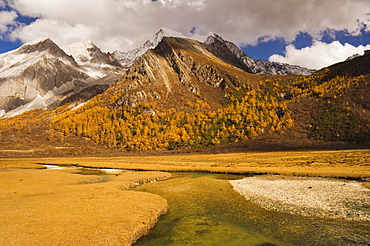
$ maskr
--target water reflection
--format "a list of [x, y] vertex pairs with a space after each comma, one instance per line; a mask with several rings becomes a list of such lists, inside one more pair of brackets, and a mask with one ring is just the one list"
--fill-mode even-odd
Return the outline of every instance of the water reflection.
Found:
[[74, 166], [62, 166], [47, 164], [42, 165], [47, 169], [56, 170], [76, 170], [76, 171], [72, 173], [78, 174], [85, 175], [96, 175], [100, 176], [111, 175], [117, 175], [122, 173], [126, 171], [122, 169], [101, 168], [89, 168]]

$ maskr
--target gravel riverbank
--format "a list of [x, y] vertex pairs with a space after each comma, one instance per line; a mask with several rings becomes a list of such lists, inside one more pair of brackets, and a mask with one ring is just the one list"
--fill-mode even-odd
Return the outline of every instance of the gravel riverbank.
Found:
[[306, 216], [314, 216], [328, 218], [340, 218], [345, 219], [370, 221], [370, 189], [364, 188], [360, 182], [318, 178], [293, 177], [275, 176], [267, 176], [263, 177], [251, 177], [240, 180], [229, 181], [235, 190], [251, 201], [269, 210], [273, 210]]

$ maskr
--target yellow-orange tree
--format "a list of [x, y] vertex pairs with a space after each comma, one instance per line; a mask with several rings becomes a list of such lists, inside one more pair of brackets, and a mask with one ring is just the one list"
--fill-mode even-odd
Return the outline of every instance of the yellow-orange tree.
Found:
[[[286, 110], [286, 105], [282, 102], [278, 102], [275, 97], [265, 93], [258, 89], [244, 88], [237, 92], [237, 96], [232, 95], [228, 98], [226, 106], [210, 112], [208, 104], [201, 100], [188, 104], [189, 110], [162, 110], [153, 103], [139, 103], [134, 107], [126, 106], [112, 107], [102, 104], [99, 96], [94, 99], [79, 109], [59, 115], [50, 120], [57, 130], [63, 131], [65, 135], [74, 134], [88, 137], [97, 142], [112, 147], [117, 147], [132, 151], [195, 148], [228, 143], [255, 137], [266, 129], [282, 130], [292, 124], [289, 114]], [[277, 115], [277, 110], [284, 111], [283, 115]]]

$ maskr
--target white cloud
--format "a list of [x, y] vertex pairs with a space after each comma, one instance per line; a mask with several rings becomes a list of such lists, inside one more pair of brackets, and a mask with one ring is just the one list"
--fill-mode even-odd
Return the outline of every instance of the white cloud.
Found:
[[10, 36], [12, 40], [19, 38], [23, 41], [29, 42], [34, 40], [40, 37], [54, 37], [55, 41], [59, 41], [62, 43], [67, 43], [69, 44], [74, 42], [77, 40], [85, 40], [89, 38], [93, 32], [91, 28], [81, 24], [72, 25], [68, 23], [55, 20], [39, 19], [30, 25], [25, 26], [12, 32]]
[[41, 19], [24, 27], [19, 27], [11, 36], [26, 42], [36, 39], [39, 35], [48, 36], [61, 45], [85, 39], [93, 40], [96, 44], [106, 50], [120, 49], [125, 50], [139, 46], [163, 26], [190, 35], [190, 30], [195, 27], [199, 35], [207, 35], [214, 32], [218, 33], [225, 38], [239, 44], [255, 44], [259, 37], [273, 38], [278, 37], [283, 37], [289, 42], [293, 40], [299, 32], [305, 32], [319, 38], [323, 30], [329, 29], [338, 30], [348, 30], [354, 34], [360, 30], [364, 23], [369, 23], [370, 4], [368, 0], [312, 0], [308, 1], [286, 0], [242, 0], [159, 0], [154, 2], [150, 0], [55, 0], [51, 1], [39, 0], [8, 0], [7, 4], [24, 16], [37, 17]]
[[288, 45], [285, 52], [285, 56], [277, 55], [278, 54], [272, 55], [269, 59], [269, 61], [298, 65], [309, 68], [318, 69], [346, 60], [349, 57], [357, 53], [363, 55], [365, 50], [370, 49], [370, 44], [366, 46], [361, 45], [357, 47], [351, 45], [347, 43], [344, 45], [337, 41], [335, 41], [329, 44], [321, 42], [316, 42], [311, 46], [300, 49], [296, 49], [293, 45]]
[[0, 33], [4, 33], [8, 31], [8, 26], [11, 25], [15, 25], [15, 20], [17, 17], [18, 16], [16, 12], [14, 11], [0, 11]]

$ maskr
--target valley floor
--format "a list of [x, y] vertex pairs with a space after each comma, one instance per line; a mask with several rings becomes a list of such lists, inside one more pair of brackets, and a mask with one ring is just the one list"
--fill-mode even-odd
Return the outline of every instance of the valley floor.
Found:
[[0, 164], [6, 162], [36, 164], [51, 164], [68, 166], [75, 165], [83, 167], [104, 168], [115, 168], [133, 170], [172, 171], [196, 171], [243, 174], [274, 174], [300, 176], [307, 176], [328, 177], [354, 179], [360, 180], [370, 178], [370, 149], [364, 149], [362, 150], [341, 150], [319, 151], [287, 151], [265, 152], [252, 152], [209, 154], [198, 153], [182, 154], [135, 155], [102, 157], [78, 157], [48, 158], [0, 159]]
[[[310, 176], [354, 179], [360, 181], [363, 186], [369, 188], [370, 170], [370, 150], [346, 150], [344, 151], [296, 151], [262, 152], [215, 154], [182, 154], [105, 157], [24, 158], [4, 158], [0, 160], [0, 244], [35, 245], [45, 244], [52, 245], [60, 244], [67, 245], [101, 245], [129, 245], [147, 232], [155, 223], [160, 215], [167, 211], [167, 201], [158, 195], [129, 190], [139, 183], [168, 179], [172, 175], [161, 171], [193, 171], [244, 174], [276, 174], [294, 176]], [[69, 167], [112, 168], [147, 172], [136, 172], [128, 171], [118, 175], [99, 176], [95, 175], [79, 175], [75, 169], [51, 170], [45, 169], [44, 165], [56, 165]], [[277, 176], [280, 180], [286, 176]]]
[[42, 166], [25, 161], [9, 161], [1, 160], [0, 168], [0, 245], [130, 245], [142, 236], [147, 234], [157, 221], [158, 217], [167, 212], [167, 201], [158, 195], [128, 190], [139, 183], [167, 179], [171, 177], [170, 173], [150, 172], [129, 172], [118, 175], [99, 176], [95, 175], [82, 175], [74, 169], [40, 169]]

